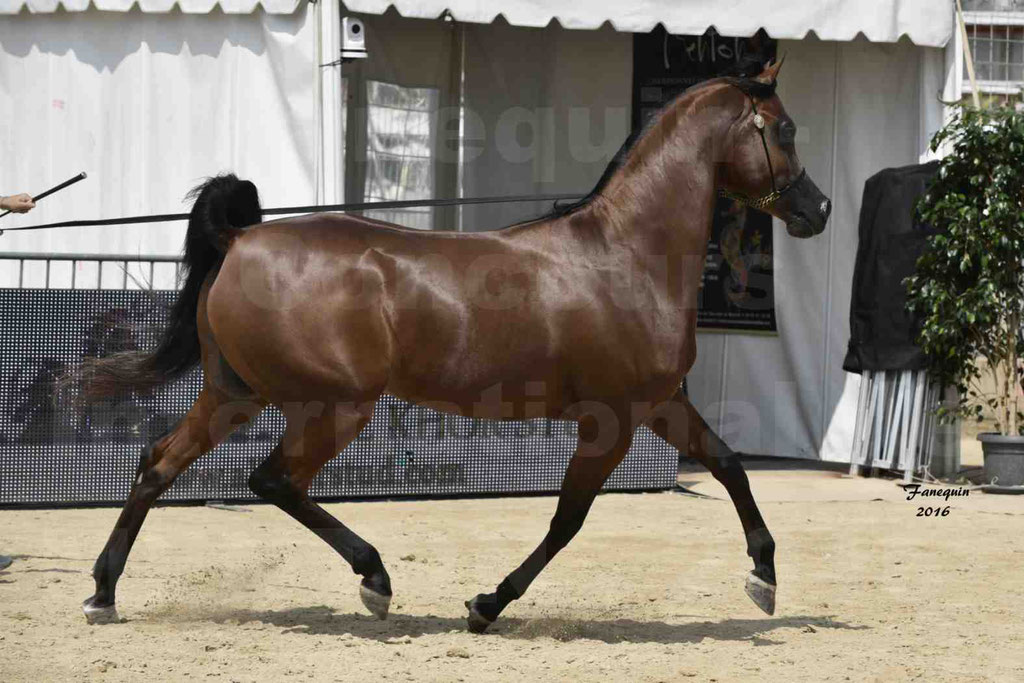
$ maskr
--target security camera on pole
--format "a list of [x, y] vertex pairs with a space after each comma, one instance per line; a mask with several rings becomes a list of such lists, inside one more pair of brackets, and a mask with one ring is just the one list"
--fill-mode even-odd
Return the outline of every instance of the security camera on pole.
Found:
[[342, 21], [341, 48], [340, 61], [346, 63], [356, 59], [364, 59], [368, 56], [366, 48], [365, 35], [365, 26], [359, 18], [345, 17]]

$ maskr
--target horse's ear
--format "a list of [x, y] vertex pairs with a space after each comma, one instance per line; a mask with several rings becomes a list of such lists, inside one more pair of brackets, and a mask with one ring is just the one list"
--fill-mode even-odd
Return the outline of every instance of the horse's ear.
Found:
[[777, 79], [777, 78], [785, 59], [785, 55], [783, 57], [775, 62], [768, 62], [762, 72], [757, 78], [757, 80], [767, 84], [774, 83]]

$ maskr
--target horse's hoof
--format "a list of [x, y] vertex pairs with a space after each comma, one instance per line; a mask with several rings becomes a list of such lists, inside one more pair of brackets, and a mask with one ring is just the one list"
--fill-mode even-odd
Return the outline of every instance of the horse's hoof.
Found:
[[751, 572], [747, 577], [745, 587], [745, 591], [752, 601], [768, 615], [773, 615], [775, 610], [776, 585], [768, 583]]
[[483, 634], [494, 621], [484, 617], [476, 608], [477, 598], [475, 598], [470, 601], [466, 601], [465, 604], [469, 611], [467, 618], [468, 628], [470, 632], [478, 634]]
[[93, 625], [100, 625], [116, 623], [122, 622], [114, 605], [104, 606], [97, 606], [92, 603], [93, 598], [89, 598], [82, 604], [82, 609], [88, 624]]
[[390, 603], [392, 596], [379, 593], [361, 583], [360, 588], [360, 597], [362, 602], [370, 612], [381, 620], [385, 620], [388, 616]]

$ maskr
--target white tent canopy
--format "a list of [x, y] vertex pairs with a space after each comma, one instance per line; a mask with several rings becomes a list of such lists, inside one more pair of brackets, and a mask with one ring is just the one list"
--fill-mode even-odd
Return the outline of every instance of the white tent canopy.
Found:
[[[489, 2], [478, 0], [351, 0], [345, 3], [351, 11], [380, 15], [393, 5], [403, 17], [435, 19], [447, 13], [460, 22], [491, 23], [500, 15], [512, 26], [543, 27], [554, 21], [569, 29], [595, 29], [607, 22], [619, 32], [648, 32], [660, 23], [672, 34], [702, 34], [712, 25], [723, 35], [751, 35], [762, 27], [775, 39], [802, 39], [812, 30], [822, 40], [849, 41], [861, 33], [873, 42], [895, 42], [905, 35], [919, 46], [943, 47], [952, 33], [951, 3], [933, 0], [786, 0], [780, 3], [763, 0], [635, 0], [631, 2], [592, 3], [579, 0], [505, 0]], [[127, 12], [137, 3], [145, 13], [169, 12], [177, 5], [184, 13], [209, 13], [217, 6], [226, 13], [251, 13], [259, 6], [267, 13], [290, 14], [296, 10], [300, 0], [0, 0], [0, 14], [15, 14], [26, 6], [34, 13], [55, 12], [59, 6], [68, 11], [86, 11], [92, 2], [98, 10]]]
[[144, 13], [169, 13], [177, 6], [186, 14], [207, 14], [219, 7], [225, 14], [251, 14], [261, 7], [266, 13], [277, 14], [293, 14], [299, 6], [301, 0], [0, 0], [0, 14], [16, 14], [26, 7], [33, 13], [53, 13], [60, 7], [69, 12], [83, 12], [92, 7], [98, 10], [108, 12], [129, 12], [137, 4]]
[[225, 14], [251, 14], [261, 7], [266, 13], [277, 14], [293, 14], [300, 5], [300, 0], [0, 0], [0, 14], [16, 14], [26, 7], [33, 13], [52, 13], [61, 8], [69, 12], [83, 12], [93, 7], [98, 10], [108, 12], [130, 12], [137, 4], [144, 13], [170, 13], [177, 6], [186, 14], [209, 14], [219, 7]]
[[491, 24], [500, 14], [513, 26], [543, 27], [556, 20], [566, 29], [595, 29], [607, 22], [620, 32], [648, 32], [660, 23], [672, 34], [702, 34], [713, 25], [721, 35], [751, 36], [763, 27], [775, 39], [802, 39], [812, 30], [823, 40], [851, 40], [861, 33], [874, 42], [895, 42], [905, 34], [917, 45], [939, 47], [945, 45], [952, 33], [952, 14], [949, 3], [933, 0], [788, 0], [777, 2], [766, 0], [644, 0], [598, 3], [575, 0], [504, 0], [493, 2], [474, 0], [351, 0], [345, 3], [353, 11], [380, 14], [392, 5], [405, 17], [436, 18], [447, 10], [455, 20]]

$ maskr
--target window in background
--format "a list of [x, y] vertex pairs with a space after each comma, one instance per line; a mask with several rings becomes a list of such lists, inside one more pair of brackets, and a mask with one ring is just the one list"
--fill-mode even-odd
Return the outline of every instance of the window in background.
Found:
[[[1007, 11], [979, 12], [965, 12], [964, 17], [980, 93], [1006, 103], [1019, 102], [1024, 85], [1024, 12]], [[962, 93], [968, 96], [972, 90], [965, 64], [962, 68]], [[958, 30], [956, 37], [959, 45], [961, 38]]]
[[[435, 197], [435, 164], [434, 159], [438, 89], [405, 87], [380, 81], [366, 80], [366, 161], [363, 202], [430, 199]], [[429, 207], [366, 211], [367, 216], [419, 229], [431, 229], [433, 225], [433, 210]]]

